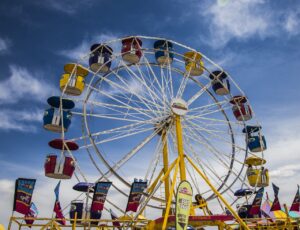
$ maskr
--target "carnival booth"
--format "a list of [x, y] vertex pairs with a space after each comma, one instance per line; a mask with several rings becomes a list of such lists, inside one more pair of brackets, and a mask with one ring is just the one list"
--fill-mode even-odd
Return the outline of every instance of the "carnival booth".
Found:
[[248, 147], [251, 152], [261, 152], [267, 149], [266, 141], [264, 136], [260, 134], [261, 126], [247, 126], [243, 129], [243, 133], [247, 134], [246, 135], [246, 140]]
[[245, 164], [249, 166], [248, 167], [247, 172], [246, 172], [249, 183], [252, 187], [267, 187], [269, 184], [269, 174], [268, 169], [267, 169], [261, 166], [266, 163], [266, 160], [262, 158], [254, 156], [250, 156], [252, 157], [248, 157], [245, 161]]
[[102, 44], [95, 44], [90, 47], [91, 52], [89, 60], [89, 65], [92, 71], [97, 72], [103, 73], [107, 73], [110, 70], [113, 51], [113, 49], [112, 48], [106, 45]]
[[49, 154], [46, 158], [45, 164], [44, 166], [45, 172], [45, 176], [52, 178], [59, 179], [70, 179], [72, 176], [75, 170], [75, 163], [74, 159], [70, 156], [67, 156], [67, 154], [65, 154], [64, 150], [74, 151], [78, 149], [78, 145], [74, 142], [60, 139], [54, 139], [48, 143], [50, 147], [55, 148], [53, 149], [61, 150], [61, 152], [60, 156], [59, 156], [55, 154]]
[[191, 51], [184, 53], [185, 68], [188, 73], [192, 76], [199, 76], [203, 73], [204, 69], [204, 63], [203, 63], [201, 54], [197, 52]]
[[66, 94], [69, 95], [74, 96], [78, 96], [83, 92], [85, 84], [84, 80], [87, 75], [88, 75], [88, 71], [81, 66], [76, 64], [71, 63], [65, 65], [64, 68], [65, 73], [61, 76], [60, 83], [60, 90]]
[[164, 65], [171, 64], [172, 62], [174, 57], [173, 48], [173, 44], [170, 42], [166, 40], [158, 40], [154, 43], [155, 55], [156, 60], [160, 65]]
[[139, 38], [135, 37], [129, 37], [131, 38], [126, 38], [122, 40], [122, 57], [124, 61], [134, 64], [139, 62], [142, 55], [142, 51], [141, 49], [142, 45], [142, 41]]
[[209, 76], [209, 77], [212, 81], [212, 87], [213, 89], [216, 94], [221, 96], [226, 95], [230, 93], [230, 85], [228, 77], [226, 73], [222, 71], [213, 71]]
[[252, 111], [249, 104], [246, 102], [248, 101], [246, 97], [244, 96], [234, 96], [230, 101], [231, 104], [233, 105], [232, 110], [235, 117], [238, 121], [247, 121], [251, 119], [252, 117]]
[[71, 123], [71, 120], [72, 114], [70, 110], [74, 108], [75, 105], [73, 101], [69, 99], [61, 99], [61, 98], [57, 96], [53, 96], [53, 97], [48, 98], [47, 102], [51, 107], [45, 111], [43, 119], [44, 124], [44, 128], [50, 131], [57, 132], [62, 132], [62, 130], [67, 131]]

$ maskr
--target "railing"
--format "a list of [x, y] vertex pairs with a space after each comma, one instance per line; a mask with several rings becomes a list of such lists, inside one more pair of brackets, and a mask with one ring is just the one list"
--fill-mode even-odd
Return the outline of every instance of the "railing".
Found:
[[[26, 217], [27, 220], [34, 220], [34, 224], [26, 224], [25, 217], [14, 217], [14, 216], [10, 218], [8, 230], [14, 230], [18, 229], [20, 230], [24, 227], [31, 227], [32, 229], [51, 230], [57, 230], [70, 229], [74, 230], [78, 229], [91, 230], [89, 229], [100, 230], [124, 229], [145, 230], [160, 230], [162, 225], [156, 226], [153, 221], [149, 220], [139, 220], [125, 219], [121, 220], [101, 219], [74, 219], [36, 218]], [[300, 218], [292, 218], [277, 218], [273, 220], [268, 218], [264, 219], [260, 218], [242, 219], [248, 225], [249, 229], [262, 230], [296, 230], [300, 229]], [[225, 223], [220, 221], [200, 221], [196, 225], [195, 229], [206, 226], [217, 226], [219, 230], [244, 229], [236, 222], [230, 221]], [[58, 223], [58, 222], [63, 220], [70, 224], [62, 225]], [[120, 225], [120, 227], [113, 226], [117, 221]], [[167, 224], [172, 226], [175, 224], [173, 222]], [[96, 226], [93, 222], [99, 223]]]

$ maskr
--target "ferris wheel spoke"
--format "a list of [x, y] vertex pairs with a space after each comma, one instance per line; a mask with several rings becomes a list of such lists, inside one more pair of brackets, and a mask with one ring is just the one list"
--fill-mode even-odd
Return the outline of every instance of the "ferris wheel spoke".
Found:
[[[150, 109], [150, 104], [156, 107], [157, 107], [157, 103], [149, 100], [144, 97], [143, 95], [144, 93], [143, 89], [137, 89], [140, 90], [140, 94], [136, 93], [135, 90], [130, 89], [130, 85], [117, 73], [113, 71], [112, 71], [115, 75], [123, 84], [127, 86], [128, 89], [125, 88], [125, 89], [124, 90], [129, 92], [136, 96], [140, 101], [144, 103], [144, 105]], [[129, 72], [131, 73], [133, 72], [128, 71], [128, 69], [127, 65], [122, 62], [121, 62], [127, 71], [129, 74]], [[147, 89], [149, 87], [147, 86], [143, 86]], [[117, 85], [118, 87], [123, 88], [124, 88], [118, 85]]]
[[[224, 155], [219, 153], [218, 149], [217, 151], [206, 139], [206, 142], [203, 142], [203, 140], [199, 140], [199, 136], [197, 135], [186, 135], [188, 136], [193, 140], [199, 143], [203, 146], [214, 155], [219, 163], [228, 169], [228, 172], [230, 176], [231, 173], [237, 177], [241, 176], [240, 175], [240, 173], [234, 170], [233, 166], [236, 159], [231, 157], [226, 156], [231, 159], [231, 162], [226, 163], [227, 161], [224, 157]], [[226, 177], [228, 178], [229, 177], [228, 174]], [[193, 132], [191, 131], [190, 131], [191, 133]], [[241, 180], [240, 177], [239, 179]]]
[[[194, 127], [192, 128], [198, 131], [196, 132], [201, 132], [203, 136], [203, 132], [204, 132], [222, 141], [229, 145], [239, 149], [239, 150], [246, 151], [246, 149], [234, 143], [232, 143], [232, 140], [225, 139], [224, 136], [225, 135], [219, 135], [220, 131], [208, 129], [201, 126], [200, 126], [194, 122], [190, 121], [187, 121], [188, 124], [190, 124], [186, 126], [189, 127]], [[225, 132], [223, 132], [223, 133], [227, 133]], [[222, 130], [221, 132], [222, 134]]]
[[140, 69], [139, 65], [136, 65], [137, 68], [140, 74], [140, 77], [136, 74], [129, 68], [128, 67], [123, 61], [122, 63], [125, 67], [126, 71], [140, 83], [147, 89], [148, 94], [145, 93], [147, 92], [143, 92], [147, 95], [152, 99], [153, 104], [157, 105], [156, 106], [156, 109], [159, 110], [159, 108], [157, 106], [158, 103], [159, 105], [160, 99], [153, 91], [148, 85], [145, 80]]
[[[100, 141], [95, 142], [96, 145], [102, 144], [117, 140], [122, 139], [139, 134], [147, 132], [151, 130], [153, 130], [153, 129], [151, 126], [150, 128], [146, 128], [139, 130], [135, 130], [137, 131], [131, 130], [127, 131], [127, 133], [123, 134], [122, 133], [108, 138], [107, 139], [103, 139]], [[93, 145], [91, 145], [86, 146], [89, 147]]]
[[[93, 101], [89, 101], [86, 103], [93, 105], [97, 105], [95, 106], [110, 108], [108, 107], [123, 109], [129, 110], [133, 110], [131, 107], [126, 106], [122, 105], [118, 105], [114, 104], [101, 102]], [[145, 113], [153, 112], [153, 111], [158, 113], [161, 111], [159, 110], [151, 110], [143, 108], [139, 108], [135, 107], [134, 111], [135, 110], [136, 111], [147, 112]]]
[[[203, 87], [195, 94], [187, 101], [187, 105], [189, 106], [195, 101], [202, 95], [203, 95], [204, 91], [205, 93], [207, 89], [211, 86], [211, 82], [210, 82]], [[194, 109], [189, 110], [191, 111]]]
[[100, 179], [99, 177], [99, 181], [105, 177], [107, 177], [111, 176], [111, 175], [116, 173], [116, 171], [120, 168], [137, 153], [148, 143], [158, 134], [155, 132], [153, 132], [147, 137], [139, 144], [132, 149], [129, 153], [122, 157], [123, 158], [111, 167], [109, 169]]
[[199, 113], [209, 111], [215, 108], [215, 107], [220, 108], [222, 108], [222, 106], [228, 103], [228, 100], [224, 100], [222, 101], [218, 101], [205, 105], [204, 105], [197, 107], [191, 108], [189, 109], [189, 113]]
[[163, 89], [162, 86], [159, 81], [154, 71], [147, 58], [144, 54], [142, 57], [146, 64], [147, 65], [145, 65], [150, 73], [149, 76], [152, 76], [154, 81], [159, 88], [160, 95], [163, 97], [164, 97], [164, 93], [166, 93], [161, 89]]
[[124, 106], [126, 106], [131, 109], [141, 113], [142, 114], [143, 114], [148, 117], [152, 118], [152, 116], [142, 111], [138, 110], [138, 108], [132, 106], [127, 104], [124, 102], [105, 92], [98, 89], [92, 87], [92, 89], [93, 89], [101, 94], [102, 94], [115, 101]]
[[[119, 94], [121, 94], [128, 99], [129, 102], [130, 100], [130, 98], [125, 94], [132, 94], [136, 96], [144, 106], [151, 110], [151, 108], [149, 108], [149, 104], [155, 106], [157, 105], [153, 102], [147, 99], [135, 92], [133, 91], [135, 90], [130, 89], [130, 87], [125, 81], [117, 72], [112, 70], [112, 73], [114, 73], [114, 76], [118, 78], [126, 87], [120, 85], [112, 80], [108, 79], [108, 77], [101, 77], [103, 80], [105, 82], [111, 86], [118, 91]], [[94, 87], [91, 88], [95, 89]], [[108, 95], [105, 93], [104, 93], [104, 94]], [[112, 95], [109, 96], [112, 97]], [[145, 103], [146, 102], [148, 103]]]
[[[91, 132], [90, 137], [95, 137], [101, 135], [109, 134], [121, 131], [127, 130], [134, 129], [147, 125], [152, 125], [152, 127], [161, 119], [166, 118], [164, 117], [157, 117], [159, 118], [154, 118], [149, 120], [137, 121], [133, 123], [119, 127], [94, 133], [92, 133]], [[90, 136], [80, 136], [82, 137], [74, 138], [70, 139], [70, 141], [75, 141], [85, 139], [89, 137]]]

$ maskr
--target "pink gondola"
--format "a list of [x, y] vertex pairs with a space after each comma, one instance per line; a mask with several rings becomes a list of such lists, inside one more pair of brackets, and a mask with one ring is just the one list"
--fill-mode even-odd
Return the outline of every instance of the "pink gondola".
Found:
[[244, 96], [234, 96], [230, 101], [231, 104], [233, 104], [232, 110], [234, 115], [238, 121], [246, 121], [251, 119], [252, 117], [252, 112], [251, 108], [247, 103], [247, 98]]
[[75, 164], [74, 160], [70, 157], [66, 156], [63, 156], [60, 160], [57, 156], [57, 155], [52, 154], [47, 156], [46, 161], [44, 166], [45, 172], [45, 176], [52, 178], [59, 179], [70, 179], [72, 176], [74, 172], [75, 168]]

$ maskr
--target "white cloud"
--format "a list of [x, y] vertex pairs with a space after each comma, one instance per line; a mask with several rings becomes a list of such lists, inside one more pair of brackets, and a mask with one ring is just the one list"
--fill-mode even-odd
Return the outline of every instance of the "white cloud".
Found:
[[53, 86], [49, 85], [46, 81], [40, 80], [42, 75], [35, 73], [37, 74], [32, 74], [25, 68], [19, 67], [11, 64], [10, 69], [11, 74], [8, 79], [0, 82], [0, 104], [9, 104], [16, 103], [21, 101], [38, 101], [43, 100], [56, 91]]
[[1, 116], [0, 125], [0, 130], [9, 131], [33, 132], [35, 132], [37, 128], [36, 129], [36, 124], [40, 125], [43, 115], [43, 111], [42, 109], [38, 109], [27, 111], [11, 110], [5, 109], [0, 111], [0, 118]]
[[[233, 39], [243, 41], [253, 37], [258, 37], [262, 39], [269, 37], [282, 37], [282, 33], [284, 32], [291, 36], [299, 34], [300, 30], [299, 16], [300, 14], [297, 10], [290, 11], [285, 9], [275, 8], [271, 6], [270, 1], [262, 0], [221, 0], [217, 1], [207, 1], [199, 5], [200, 13], [209, 28], [209, 35], [203, 38], [202, 34], [202, 41], [215, 48], [220, 48], [224, 46]], [[296, 10], [297, 6], [294, 7]]]
[[300, 13], [297, 14], [296, 12], [291, 12], [288, 14], [287, 15], [283, 25], [284, 29], [290, 34], [292, 35], [296, 35], [300, 33], [300, 22], [299, 24], [300, 17]]
[[0, 38], [0, 54], [7, 53], [11, 45], [11, 42], [7, 39]]
[[78, 1], [66, 0], [46, 0], [42, 1], [37, 1], [33, 3], [38, 4], [42, 6], [43, 7], [53, 10], [64, 13], [69, 15], [73, 15], [83, 10], [92, 6], [95, 1], [93, 0]]
[[254, 35], [264, 36], [269, 33], [270, 19], [268, 14], [264, 12], [261, 7], [265, 5], [263, 0], [233, 0], [222, 3], [219, 2], [209, 5], [207, 10], [202, 9], [202, 15], [208, 18], [211, 23], [210, 26], [210, 34], [211, 38], [210, 42], [212, 46], [216, 47], [220, 47], [224, 46], [227, 42], [233, 38], [244, 39], [248, 38]]
[[[106, 34], [102, 34], [96, 35], [92, 37], [86, 38], [78, 45], [76, 47], [58, 52], [61, 55], [69, 59], [76, 60], [77, 60], [84, 57], [90, 53], [90, 47], [95, 43], [100, 43], [107, 42], [112, 40], [117, 39], [118, 36], [113, 34], [108, 33]], [[112, 46], [113, 49], [118, 51], [119, 49], [120, 51], [121, 44], [117, 47]]]

